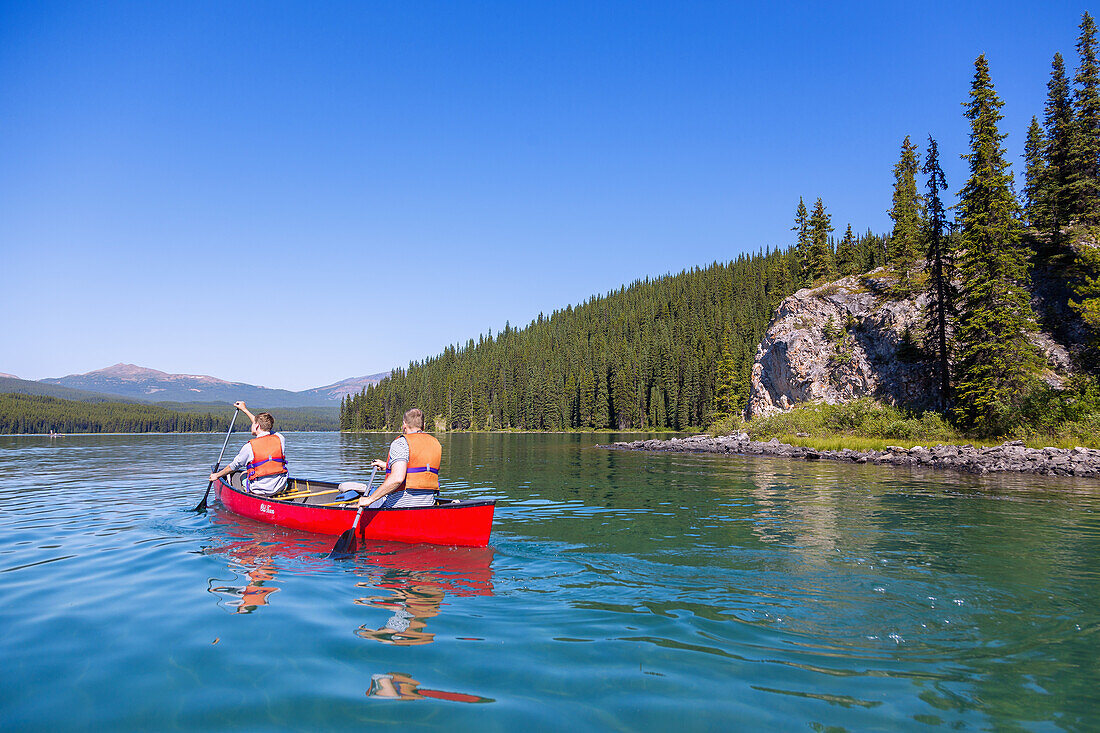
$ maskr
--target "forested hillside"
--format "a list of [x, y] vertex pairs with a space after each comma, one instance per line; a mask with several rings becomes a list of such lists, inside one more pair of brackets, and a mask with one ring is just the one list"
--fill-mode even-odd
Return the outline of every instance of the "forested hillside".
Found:
[[521, 330], [509, 327], [495, 336], [491, 333], [411, 366], [343, 401], [341, 429], [398, 429], [404, 409], [420, 407], [430, 422], [437, 417], [446, 429], [518, 429], [529, 430], [663, 428], [681, 429], [706, 424], [715, 413], [740, 409], [747, 395], [749, 372], [757, 345], [778, 302], [795, 289], [800, 279], [797, 258], [793, 253], [772, 251], [641, 282], [537, 319]]

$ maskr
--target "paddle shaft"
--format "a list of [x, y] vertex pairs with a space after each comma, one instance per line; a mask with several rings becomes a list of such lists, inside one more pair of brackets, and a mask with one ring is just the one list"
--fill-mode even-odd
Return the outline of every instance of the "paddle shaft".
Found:
[[[352, 528], [352, 535], [354, 538], [354, 535], [357, 530], [363, 510], [366, 506], [359, 506]], [[378, 469], [374, 467], [371, 474], [365, 494], [368, 495], [372, 488], [374, 479]]]
[[[356, 534], [363, 511], [366, 506], [360, 506], [357, 511], [352, 528], [342, 533], [334, 545], [328, 557], [336, 557], [345, 554], [350, 554], [356, 551]], [[373, 466], [367, 488], [363, 495], [369, 496], [378, 468]]]
[[[233, 430], [236, 418], [239, 413], [239, 408], [236, 408], [233, 416], [217, 461], [212, 472], [217, 472], [220, 468], [220, 463], [223, 457], [229, 440]], [[214, 481], [210, 481], [202, 499], [193, 511], [200, 512], [206, 509], [209, 493]]]

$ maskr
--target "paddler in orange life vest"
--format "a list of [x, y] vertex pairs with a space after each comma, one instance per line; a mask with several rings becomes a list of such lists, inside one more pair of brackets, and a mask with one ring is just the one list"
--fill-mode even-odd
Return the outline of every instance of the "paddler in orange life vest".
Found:
[[215, 481], [237, 470], [248, 469], [244, 486], [250, 493], [265, 496], [272, 496], [286, 488], [288, 474], [285, 450], [285, 439], [282, 434], [272, 432], [274, 425], [274, 417], [265, 411], [253, 416], [242, 400], [233, 404], [251, 420], [251, 432], [254, 437], [244, 446], [232, 462], [218, 472], [210, 474], [209, 481]]
[[440, 443], [432, 436], [423, 432], [423, 415], [419, 409], [413, 408], [404, 414], [402, 429], [403, 435], [392, 442], [387, 461], [377, 460], [372, 462], [373, 466], [386, 471], [383, 483], [370, 494], [361, 498], [357, 505], [373, 508], [397, 508], [434, 505], [439, 489], [439, 473], [442, 449]]

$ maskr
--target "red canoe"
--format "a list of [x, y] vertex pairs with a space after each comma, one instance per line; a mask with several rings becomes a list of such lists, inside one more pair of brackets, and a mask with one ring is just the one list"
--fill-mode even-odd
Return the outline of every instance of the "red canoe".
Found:
[[[483, 547], [488, 544], [495, 507], [495, 500], [453, 500], [437, 499], [436, 505], [424, 507], [364, 510], [358, 529], [359, 539], [456, 546]], [[338, 492], [336, 483], [291, 478], [281, 498], [265, 498], [248, 493], [222, 479], [216, 482], [217, 495], [228, 510], [244, 517], [293, 529], [328, 535], [339, 535], [353, 526], [356, 510], [355, 503], [327, 506], [323, 504], [333, 501]]]

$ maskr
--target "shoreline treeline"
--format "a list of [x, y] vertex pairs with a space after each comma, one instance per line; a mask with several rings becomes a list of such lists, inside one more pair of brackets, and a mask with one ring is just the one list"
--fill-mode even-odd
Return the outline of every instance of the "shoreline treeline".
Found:
[[[48, 434], [51, 430], [58, 433], [226, 432], [234, 411], [231, 405], [219, 406], [218, 412], [187, 411], [185, 403], [172, 403], [172, 407], [146, 403], [101, 401], [85, 402], [45, 396], [14, 393], [0, 393], [0, 434]], [[334, 430], [337, 426], [335, 417], [325, 413], [331, 408], [286, 408], [276, 411], [276, 429], [289, 431]], [[247, 420], [237, 418], [235, 431], [248, 430]]]
[[749, 376], [756, 349], [777, 304], [800, 286], [799, 262], [794, 252], [772, 250], [634, 284], [536, 319], [520, 330], [511, 327], [447, 349], [441, 354], [394, 371], [392, 376], [345, 399], [341, 409], [341, 430], [398, 429], [403, 411], [416, 405], [430, 417], [439, 417], [441, 429], [510, 429], [529, 430], [685, 428], [706, 424], [717, 414], [741, 409], [748, 394]]
[[37, 395], [6, 393], [0, 395], [0, 434], [44, 434], [54, 431], [60, 433], [131, 433], [154, 432], [215, 432], [228, 430], [230, 416], [181, 412], [147, 404], [116, 402], [87, 403]]

